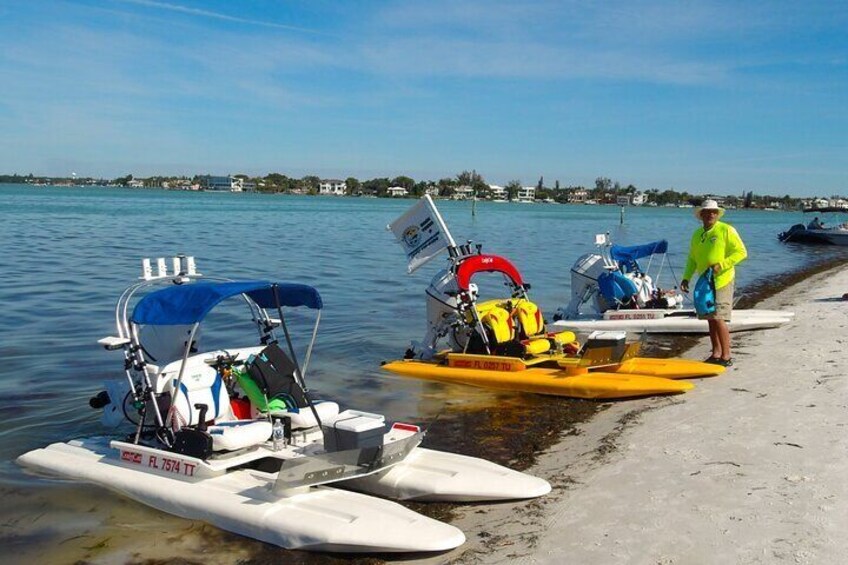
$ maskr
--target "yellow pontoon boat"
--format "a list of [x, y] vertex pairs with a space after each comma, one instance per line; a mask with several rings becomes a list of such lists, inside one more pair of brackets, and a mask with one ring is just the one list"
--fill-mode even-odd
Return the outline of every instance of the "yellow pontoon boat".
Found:
[[[679, 393], [689, 390], [695, 385], [682, 379], [717, 375], [725, 371], [722, 366], [681, 359], [654, 359], [637, 357], [639, 343], [626, 343], [626, 332], [595, 332], [581, 345], [571, 331], [546, 333], [541, 310], [529, 299], [526, 285], [516, 267], [504, 257], [471, 252], [468, 246], [460, 246], [451, 256], [451, 266], [436, 275], [427, 290], [428, 331], [423, 344], [408, 350], [405, 359], [384, 363], [383, 368], [394, 373], [424, 379], [500, 389], [592, 399], [608, 399]], [[478, 302], [478, 287], [470, 281], [474, 275], [483, 272], [501, 273], [513, 294], [510, 298]], [[441, 338], [447, 338], [450, 349], [437, 352], [436, 345]]]

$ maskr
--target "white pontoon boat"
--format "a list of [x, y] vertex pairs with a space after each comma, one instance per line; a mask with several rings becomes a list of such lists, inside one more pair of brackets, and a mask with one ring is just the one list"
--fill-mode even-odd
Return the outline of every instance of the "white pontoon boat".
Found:
[[[360, 552], [413, 552], [449, 550], [465, 542], [460, 530], [373, 495], [398, 499], [466, 501], [530, 498], [546, 494], [551, 487], [544, 481], [480, 459], [420, 448], [424, 432], [415, 425], [396, 423], [388, 427], [382, 415], [352, 410], [339, 411], [338, 403], [315, 401], [304, 383], [319, 321], [322, 299], [314, 288], [301, 284], [214, 279], [197, 274], [191, 257], [176, 257], [170, 275], [163, 260], [158, 260], [158, 275], [154, 276], [149, 260], [144, 262], [144, 277], [121, 294], [116, 309], [117, 336], [99, 340], [106, 349], [124, 351], [124, 376], [89, 401], [93, 408], [103, 409], [102, 422], [115, 430], [112, 435], [57, 443], [21, 455], [17, 461], [28, 469], [103, 486], [163, 511], [186, 518], [202, 520], [226, 530], [286, 548], [323, 551]], [[228, 297], [243, 301], [259, 333], [258, 346], [200, 352], [200, 324], [213, 308]], [[283, 308], [305, 307], [318, 312], [302, 369], [295, 354]], [[276, 333], [281, 327], [286, 351], [279, 344]]]
[[[595, 237], [599, 252], [582, 255], [571, 268], [571, 299], [567, 307], [558, 309], [548, 330], [555, 331], [569, 330], [583, 332], [602, 330], [618, 330], [642, 333], [708, 333], [707, 321], [698, 319], [694, 309], [684, 307], [684, 297], [676, 289], [664, 290], [656, 284], [667, 262], [667, 240], [661, 240], [642, 245], [626, 247], [612, 244], [606, 234], [600, 234]], [[753, 309], [733, 310], [729, 328], [731, 332], [772, 328], [779, 326], [791, 320], [795, 313], [784, 311]], [[644, 270], [638, 260], [648, 262]]]

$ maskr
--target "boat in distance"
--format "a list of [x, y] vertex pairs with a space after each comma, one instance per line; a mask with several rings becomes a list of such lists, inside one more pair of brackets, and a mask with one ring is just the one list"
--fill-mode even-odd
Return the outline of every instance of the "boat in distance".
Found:
[[[835, 223], [829, 227], [815, 216], [813, 220], [807, 223], [799, 223], [792, 226], [787, 230], [778, 234], [778, 238], [781, 242], [820, 245], [827, 245], [848, 246], [848, 222]], [[831, 217], [835, 214], [848, 214], [848, 208], [836, 207], [825, 207], [823, 208], [809, 208], [801, 211], [805, 214], [821, 214], [826, 217]]]

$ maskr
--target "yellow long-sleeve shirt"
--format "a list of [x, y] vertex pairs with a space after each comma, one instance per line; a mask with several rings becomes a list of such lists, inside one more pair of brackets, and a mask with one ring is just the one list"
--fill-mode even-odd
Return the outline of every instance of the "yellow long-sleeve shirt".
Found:
[[696, 271], [699, 275], [712, 265], [718, 264], [721, 270], [715, 276], [715, 285], [716, 289], [722, 288], [733, 281], [735, 276], [735, 265], [747, 258], [747, 251], [737, 231], [731, 225], [720, 222], [716, 222], [713, 227], [706, 231], [701, 227], [694, 231], [690, 244], [690, 249], [683, 277], [688, 281]]

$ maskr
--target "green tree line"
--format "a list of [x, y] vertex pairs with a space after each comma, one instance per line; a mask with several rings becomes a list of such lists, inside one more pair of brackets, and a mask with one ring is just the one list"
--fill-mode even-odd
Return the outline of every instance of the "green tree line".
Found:
[[[600, 203], [615, 204], [620, 196], [644, 193], [648, 201], [657, 205], [699, 205], [704, 196], [672, 188], [660, 189], [656, 188], [640, 189], [632, 184], [624, 185], [606, 177], [598, 177], [593, 186], [562, 186], [557, 179], [551, 187], [547, 185], [541, 176], [535, 184], [535, 196], [537, 200], [565, 203], [574, 201], [578, 193], [585, 199]], [[410, 197], [418, 198], [428, 192], [446, 198], [454, 196], [461, 187], [479, 199], [492, 199], [495, 195], [483, 176], [474, 170], [464, 170], [456, 175], [436, 180], [416, 180], [408, 176], [384, 177], [362, 180], [352, 177], [344, 179], [347, 195], [389, 197], [389, 187], [403, 187]], [[253, 184], [259, 193], [295, 193], [318, 194], [322, 180], [318, 176], [310, 175], [297, 178], [274, 172], [261, 177], [253, 177], [243, 174], [232, 175]], [[131, 174], [111, 179], [85, 177], [49, 177], [30, 174], [0, 175], [0, 183], [128, 186], [136, 178]], [[788, 209], [798, 208], [802, 199], [789, 196], [756, 195], [750, 190], [737, 195], [723, 195], [725, 205], [741, 208], [762, 208], [775, 205]], [[200, 184], [206, 175], [192, 176], [153, 176], [143, 179], [144, 186], [177, 188]], [[504, 186], [506, 198], [511, 201], [517, 199], [519, 191], [524, 185], [520, 179], [513, 179]]]

